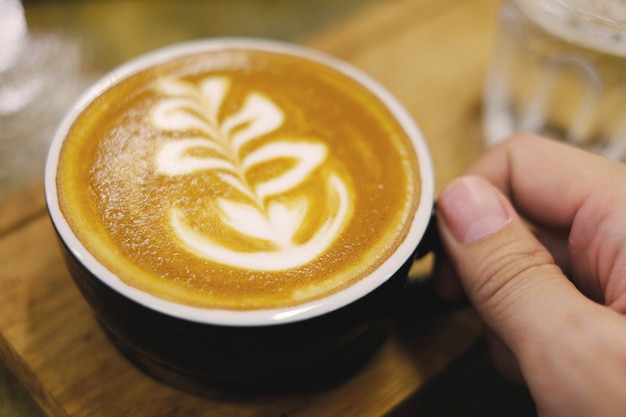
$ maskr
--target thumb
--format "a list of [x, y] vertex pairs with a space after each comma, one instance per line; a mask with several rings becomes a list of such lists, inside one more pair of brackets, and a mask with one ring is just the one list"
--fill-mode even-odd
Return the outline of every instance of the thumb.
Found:
[[483, 319], [518, 359], [522, 373], [538, 405], [539, 415], [626, 415], [626, 401], [622, 398], [626, 384], [626, 321], [617, 313], [593, 302], [580, 293], [555, 264], [550, 254], [530, 232], [509, 201], [489, 183], [479, 177], [464, 177], [455, 181], [443, 190], [438, 200], [438, 225], [443, 244], [461, 282], [462, 287]]
[[463, 177], [453, 182], [442, 191], [437, 204], [439, 229], [444, 247], [455, 268], [465, 292], [478, 312], [489, 327], [493, 329], [517, 357], [527, 344], [545, 343], [545, 338], [554, 330], [537, 324], [545, 324], [548, 317], [555, 323], [565, 310], [577, 309], [584, 297], [563, 274], [547, 251], [528, 229], [506, 197], [486, 181], [477, 177]]

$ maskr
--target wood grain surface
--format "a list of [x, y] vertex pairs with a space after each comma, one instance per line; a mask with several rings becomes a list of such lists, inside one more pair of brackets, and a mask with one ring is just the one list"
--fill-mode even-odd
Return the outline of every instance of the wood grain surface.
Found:
[[[62, 261], [52, 227], [46, 213], [42, 187], [38, 185], [0, 205], [0, 355], [46, 413], [52, 416], [159, 416], [182, 415], [211, 416], [383, 416], [401, 408], [405, 402], [464, 353], [480, 337], [480, 324], [472, 310], [462, 310], [409, 323], [391, 323], [387, 337], [361, 368], [340, 383], [321, 389], [298, 392], [242, 393], [216, 390], [197, 395], [187, 394], [157, 382], [126, 361], [108, 341], [74, 286]], [[480, 111], [481, 89], [492, 41], [497, 0], [397, 0], [379, 4], [327, 31], [301, 42], [341, 57], [363, 69], [389, 88], [405, 105], [418, 122], [431, 148], [439, 189], [463, 170], [483, 150]]]

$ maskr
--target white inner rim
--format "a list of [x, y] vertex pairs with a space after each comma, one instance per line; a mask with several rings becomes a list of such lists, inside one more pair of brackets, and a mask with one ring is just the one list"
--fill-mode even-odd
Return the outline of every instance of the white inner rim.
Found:
[[[273, 41], [242, 39], [219, 39], [192, 42], [165, 48], [138, 58], [115, 70], [103, 78], [84, 94], [70, 110], [56, 132], [49, 151], [45, 173], [45, 190], [48, 207], [52, 220], [62, 239], [75, 257], [106, 285], [136, 302], [164, 314], [192, 321], [210, 324], [233, 326], [253, 326], [289, 323], [321, 315], [345, 306], [369, 293], [385, 282], [408, 260], [419, 244], [429, 222], [434, 198], [434, 176], [430, 155], [422, 134], [410, 115], [398, 101], [383, 87], [367, 75], [348, 64], [327, 55], [298, 46]], [[57, 162], [63, 141], [74, 120], [89, 103], [114, 83], [136, 72], [175, 57], [223, 48], [244, 48], [280, 52], [303, 57], [329, 65], [357, 80], [378, 97], [396, 117], [411, 139], [417, 154], [421, 183], [421, 192], [419, 206], [405, 240], [393, 255], [385, 261], [377, 271], [349, 287], [324, 298], [293, 307], [244, 311], [199, 308], [179, 304], [161, 299], [139, 290], [125, 283], [98, 262], [85, 248], [73, 233], [60, 211], [56, 187]]]

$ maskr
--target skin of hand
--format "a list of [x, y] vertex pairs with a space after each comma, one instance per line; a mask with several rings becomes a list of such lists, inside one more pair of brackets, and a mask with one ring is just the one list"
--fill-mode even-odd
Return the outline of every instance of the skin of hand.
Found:
[[525, 134], [516, 136], [488, 150], [468, 171], [467, 175], [453, 181], [440, 193], [437, 205], [437, 223], [446, 255], [437, 262], [434, 275], [435, 288], [445, 298], [454, 300], [466, 295], [487, 326], [486, 336], [495, 365], [506, 375], [526, 383], [535, 402], [538, 414], [543, 417], [568, 416], [626, 416], [626, 166], [555, 141]]

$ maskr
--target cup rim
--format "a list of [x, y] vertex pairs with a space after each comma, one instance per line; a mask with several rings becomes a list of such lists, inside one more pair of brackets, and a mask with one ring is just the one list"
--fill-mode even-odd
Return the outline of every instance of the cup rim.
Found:
[[[96, 279], [123, 296], [149, 309], [184, 320], [206, 324], [237, 327], [285, 324], [321, 316], [346, 306], [370, 293], [387, 281], [409, 260], [421, 241], [430, 220], [434, 199], [434, 171], [428, 147], [419, 127], [405, 108], [385, 87], [361, 70], [342, 60], [309, 47], [272, 40], [244, 38], [211, 38], [176, 44], [147, 53], [129, 61], [106, 74], [82, 95], [68, 111], [55, 132], [49, 150], [46, 162], [44, 184], [47, 207], [57, 234], [71, 253]], [[242, 48], [289, 54], [308, 59], [331, 67], [355, 80], [375, 95], [391, 112], [410, 138], [417, 157], [421, 182], [420, 199], [407, 235], [396, 251], [373, 273], [346, 288], [319, 299], [289, 307], [249, 310], [231, 310], [202, 308], [185, 305], [162, 299], [127, 284], [106, 268], [89, 252], [75, 235], [60, 210], [56, 185], [56, 179], [59, 154], [66, 135], [76, 118], [90, 103], [110, 86], [137, 72], [170, 59], [195, 53], [224, 48]]]

